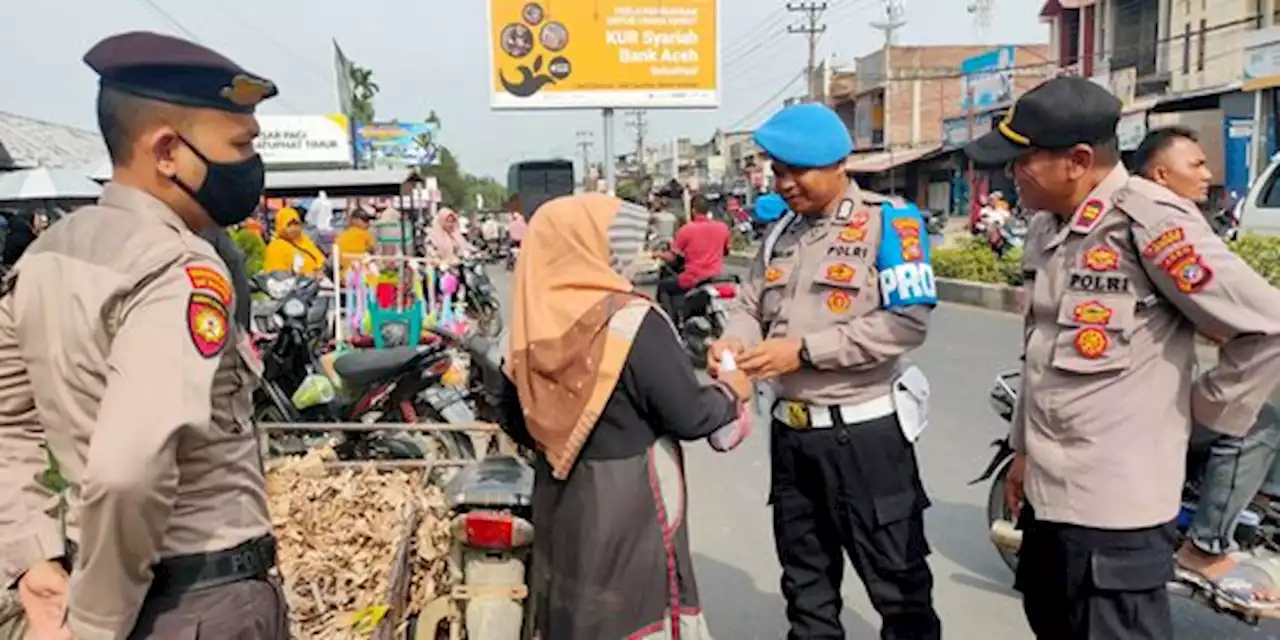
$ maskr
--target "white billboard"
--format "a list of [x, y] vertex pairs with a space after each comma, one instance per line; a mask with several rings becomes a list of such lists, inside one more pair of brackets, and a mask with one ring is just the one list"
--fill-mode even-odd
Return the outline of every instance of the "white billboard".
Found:
[[259, 115], [258, 119], [261, 129], [260, 135], [255, 142], [255, 147], [268, 167], [275, 168], [301, 167], [314, 168], [342, 168], [352, 166], [352, 150], [349, 125], [346, 117], [340, 114], [323, 115]]

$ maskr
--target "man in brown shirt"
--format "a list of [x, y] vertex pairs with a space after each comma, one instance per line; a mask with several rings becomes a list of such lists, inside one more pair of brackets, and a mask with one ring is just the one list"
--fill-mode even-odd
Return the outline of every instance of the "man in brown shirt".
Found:
[[[194, 637], [287, 638], [287, 617], [281, 591], [270, 572], [276, 559], [250, 399], [262, 370], [243, 329], [230, 318], [237, 297], [223, 260], [197, 232], [242, 221], [260, 200], [265, 170], [252, 144], [258, 132], [253, 108], [276, 93], [274, 85], [206, 48], [167, 36], [136, 32], [107, 38], [88, 52], [84, 61], [100, 75], [99, 121], [115, 170], [98, 204], [81, 209], [40, 236], [6, 279], [0, 297], [0, 583], [16, 587], [33, 636], [79, 640]], [[47, 450], [58, 460], [69, 489], [57, 496], [43, 481]]]
[[914, 207], [863, 191], [843, 171], [852, 145], [841, 118], [824, 105], [809, 103], [785, 108], [754, 132], [755, 142], [771, 157], [778, 190], [791, 209], [768, 234], [736, 301], [723, 340], [711, 348], [713, 374], [725, 348], [735, 355], [739, 368], [756, 380], [773, 382], [780, 400], [772, 410], [770, 503], [791, 639], [843, 638], [841, 586], [845, 553], [865, 585], [869, 599], [882, 618], [881, 638], [940, 639], [942, 629], [934, 607], [923, 512], [930, 505], [919, 475], [914, 443], [924, 426], [927, 386], [919, 369], [902, 364], [903, 357], [924, 342], [936, 296], [923, 217]]
[[[1116, 132], [1121, 102], [1096, 84], [1082, 78], [1057, 78], [1023, 95], [995, 130], [965, 148], [979, 166], [1010, 166], [1025, 207], [1038, 211], [1028, 230], [1024, 263], [1031, 298], [1026, 312], [1024, 380], [1010, 435], [1016, 454], [1009, 478], [1011, 503], [1026, 497], [1019, 520], [1024, 532], [1017, 579], [1030, 625], [1039, 638], [1171, 638], [1173, 633], [1165, 584], [1170, 578], [1188, 435], [1193, 421], [1227, 434], [1246, 433], [1280, 376], [1280, 295], [1220, 242], [1194, 206], [1156, 183], [1130, 176], [1120, 163]], [[1193, 380], [1195, 330], [1224, 338], [1222, 364]]]

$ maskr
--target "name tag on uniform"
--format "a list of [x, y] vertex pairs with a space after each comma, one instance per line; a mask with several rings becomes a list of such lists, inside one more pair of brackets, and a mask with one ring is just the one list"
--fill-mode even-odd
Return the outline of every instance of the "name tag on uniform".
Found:
[[1072, 271], [1069, 276], [1068, 289], [1101, 293], [1123, 293], [1128, 291], [1130, 281], [1127, 276], [1116, 274], [1105, 274], [1077, 271]]
[[855, 245], [841, 244], [837, 243], [830, 246], [827, 252], [827, 257], [851, 258], [866, 259], [869, 254], [869, 248], [865, 245]]

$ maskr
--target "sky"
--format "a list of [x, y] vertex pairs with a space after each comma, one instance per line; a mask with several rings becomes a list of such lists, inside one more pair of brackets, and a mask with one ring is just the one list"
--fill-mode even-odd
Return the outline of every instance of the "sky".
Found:
[[[491, 111], [486, 80], [489, 67], [485, 0], [56, 0], [10, 1], [0, 28], [0, 111], [93, 130], [96, 78], [81, 60], [83, 53], [104, 36], [131, 30], [159, 31], [197, 40], [280, 85], [282, 95], [259, 108], [261, 113], [318, 114], [337, 112], [331, 41], [337, 39], [349, 59], [372, 70], [381, 90], [375, 101], [378, 120], [421, 120], [434, 109], [442, 121], [441, 139], [457, 155], [464, 171], [505, 180], [507, 165], [520, 160], [553, 156], [579, 157], [577, 131], [593, 132], [592, 161], [600, 160], [603, 124], [599, 111], [527, 112]], [[682, 135], [705, 141], [717, 130], [753, 128], [780, 105], [781, 98], [770, 101], [804, 66], [807, 55], [805, 38], [784, 33], [796, 16], [782, 15], [786, 0], [721, 0], [721, 107], [713, 110], [649, 110], [649, 147]], [[983, 36], [976, 31], [968, 0], [906, 0], [906, 25], [897, 38], [900, 44], [1034, 43], [1047, 41], [1048, 29], [1038, 21], [1039, 0], [994, 0], [991, 24]], [[880, 0], [829, 0], [818, 53], [843, 65], [882, 46], [882, 34], [868, 26], [883, 14]], [[614, 133], [620, 145], [634, 146], [634, 131], [626, 127], [619, 112]]]

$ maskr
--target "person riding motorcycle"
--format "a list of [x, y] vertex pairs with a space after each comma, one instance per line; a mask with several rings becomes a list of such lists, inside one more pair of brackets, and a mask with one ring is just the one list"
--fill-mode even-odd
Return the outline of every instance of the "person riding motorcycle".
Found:
[[[1178, 578], [1203, 587], [1216, 587], [1241, 575], [1237, 563], [1229, 554], [1235, 545], [1233, 531], [1240, 515], [1259, 492], [1273, 496], [1280, 495], [1280, 472], [1276, 452], [1280, 445], [1280, 411], [1272, 404], [1267, 404], [1252, 427], [1244, 437], [1223, 436], [1198, 426], [1192, 434], [1191, 449], [1204, 456], [1197, 507], [1187, 530], [1186, 538], [1176, 555]], [[1206, 157], [1193, 130], [1176, 126], [1152, 130], [1136, 150], [1133, 159], [1134, 168], [1142, 176], [1164, 186], [1179, 196], [1201, 205], [1207, 202], [1212, 174], [1206, 165]], [[1259, 585], [1248, 590], [1257, 606], [1280, 602], [1280, 590], [1267, 590]]]
[[684, 259], [677, 275], [660, 280], [657, 289], [657, 300], [670, 317], [679, 324], [683, 313], [684, 294], [701, 282], [722, 272], [724, 258], [731, 250], [731, 234], [728, 226], [709, 217], [709, 205], [705, 197], [699, 195], [692, 198], [690, 206], [691, 214], [690, 221], [681, 227], [676, 233], [671, 249], [662, 253], [661, 258], [669, 264], [679, 264], [679, 257]]

